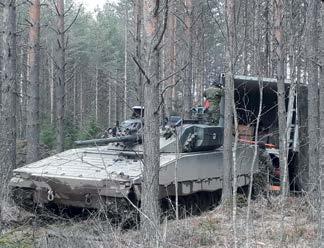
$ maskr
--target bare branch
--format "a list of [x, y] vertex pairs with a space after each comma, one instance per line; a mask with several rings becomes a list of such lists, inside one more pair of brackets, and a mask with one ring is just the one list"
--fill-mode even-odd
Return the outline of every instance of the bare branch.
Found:
[[226, 39], [226, 37], [222, 28], [219, 22], [214, 16], [213, 11], [212, 13], [212, 8], [211, 8], [209, 0], [207, 0], [207, 4], [210, 11], [211, 15], [213, 19], [217, 25], [224, 39]]
[[161, 94], [161, 100], [157, 110], [153, 113], [155, 114], [158, 114], [159, 110], [160, 112], [161, 106], [165, 105], [164, 104], [164, 94], [168, 89], [176, 86], [180, 80], [179, 78], [175, 83], [176, 84], [170, 85], [169, 85], [163, 89], [162, 93]]
[[162, 41], [164, 35], [167, 28], [167, 23], [168, 17], [169, 5], [168, 7], [169, 0], [166, 0], [165, 6], [165, 10], [164, 21], [163, 29], [159, 38], [156, 45], [155, 44], [154, 50], [158, 49], [159, 46]]
[[58, 14], [56, 15], [60, 15], [60, 12], [55, 2], [55, 0], [53, 0], [53, 4], [55, 8], [56, 13]]
[[70, 12], [72, 9], [74, 5], [75, 4], [71, 4], [68, 9], [64, 12], [64, 16], [66, 16], [66, 14]]
[[163, 79], [158, 82], [158, 86], [159, 85], [163, 82], [169, 79], [180, 72], [185, 70], [189, 63], [187, 63], [187, 64], [177, 71], [169, 75]]
[[72, 26], [76, 21], [79, 15], [82, 5], [80, 5], [78, 9], [77, 13], [73, 20], [70, 24], [63, 32], [64, 33], [66, 33]]
[[184, 20], [180, 18], [177, 14], [173, 13], [173, 14], [177, 19], [178, 20], [184, 25], [187, 30], [188, 27], [184, 21], [182, 21]]
[[140, 64], [135, 57], [136, 56], [132, 56], [132, 58], [135, 63], [139, 69], [146, 79], [148, 84], [150, 84], [151, 81], [150, 80], [142, 66]]
[[24, 20], [31, 26], [29, 27], [33, 27], [34, 26], [33, 23], [32, 23], [27, 19]]

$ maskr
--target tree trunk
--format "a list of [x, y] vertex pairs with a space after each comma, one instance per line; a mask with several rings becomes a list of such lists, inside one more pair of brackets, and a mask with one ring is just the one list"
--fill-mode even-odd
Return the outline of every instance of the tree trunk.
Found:
[[319, 183], [319, 157], [318, 153], [319, 131], [319, 90], [318, 86], [319, 84], [318, 67], [319, 57], [318, 59], [319, 45], [319, 32], [320, 32], [318, 20], [319, 16], [320, 4], [320, 0], [314, 0], [310, 5], [310, 10], [308, 14], [309, 28], [307, 43], [309, 44], [309, 53], [306, 59], [307, 59], [308, 64], [310, 72], [309, 74], [308, 89], [308, 138], [309, 148], [308, 152], [309, 160], [309, 186], [308, 190], [313, 196], [313, 204], [319, 206], [317, 202], [319, 195], [318, 187]]
[[113, 106], [112, 101], [113, 101], [112, 86], [110, 81], [108, 84], [108, 97], [109, 101], [108, 108], [109, 109], [108, 116], [108, 127], [112, 127], [113, 124], [114, 126], [112, 119], [112, 110]]
[[[4, 30], [4, 24], [3, 7], [1, 7], [0, 10], [0, 30]], [[0, 36], [0, 50], [2, 54], [3, 44], [3, 34], [1, 31]], [[1, 55], [0, 58], [0, 67], [2, 70], [3, 59]], [[0, 91], [0, 107], [1, 105], [1, 101], [2, 97], [1, 90]], [[0, 80], [0, 90], [2, 85], [2, 80]], [[1, 73], [0, 76], [1, 78]]]
[[84, 92], [83, 79], [83, 75], [81, 71], [80, 76], [80, 93], [79, 91], [80, 99], [80, 105], [79, 103], [80, 110], [79, 108], [80, 114], [80, 121], [79, 123], [81, 129], [83, 127], [84, 113], [84, 107], [83, 109], [84, 101]]
[[[20, 102], [21, 108], [21, 119], [20, 136], [23, 140], [24, 139], [26, 138], [26, 134], [27, 114], [27, 85], [28, 79], [27, 81], [28, 71], [27, 65], [28, 57], [28, 53], [26, 45], [22, 46], [21, 65], [21, 69], [20, 86], [19, 84], [20, 89], [19, 90], [21, 94], [21, 104]], [[27, 37], [24, 37], [24, 44], [28, 43], [27, 42]]]
[[234, 91], [234, 50], [235, 44], [235, 17], [234, 0], [226, 0], [225, 6], [227, 25], [226, 59], [226, 69], [225, 100], [224, 133], [224, 140], [223, 163], [224, 167], [223, 184], [222, 201], [224, 202], [230, 200], [232, 196], [232, 177], [233, 155], [233, 138], [232, 134], [233, 130], [233, 113]]
[[[142, 53], [142, 31], [143, 11], [143, 0], [135, 0], [135, 5], [136, 33], [136, 57], [137, 61], [141, 61]], [[136, 67], [135, 71], [136, 77], [136, 84], [137, 100], [140, 106], [143, 106], [143, 77], [140, 68]]]
[[55, 62], [53, 58], [54, 58], [54, 46], [52, 45], [50, 53], [51, 55], [50, 70], [49, 81], [50, 79], [49, 85], [50, 83], [50, 121], [52, 125], [54, 124], [55, 120], [55, 108], [56, 110], [55, 103], [56, 96], [55, 77], [55, 68], [54, 64]]
[[192, 99], [193, 77], [193, 35], [192, 30], [193, 20], [193, 15], [192, 0], [185, 0], [186, 14], [185, 18], [186, 30], [186, 38], [188, 42], [188, 56], [187, 60], [188, 64], [186, 71], [186, 78], [184, 83], [183, 98], [184, 96], [183, 103], [183, 112], [184, 116], [182, 116], [186, 119], [190, 119], [191, 117]]
[[73, 85], [73, 123], [76, 127], [77, 121], [77, 89], [78, 71], [76, 63], [74, 66], [74, 70], [73, 74], [74, 72]]
[[40, 133], [39, 112], [39, 89], [40, 79], [39, 81], [40, 73], [40, 9], [40, 0], [34, 0], [31, 4], [29, 12], [29, 21], [31, 26], [29, 32], [28, 62], [28, 67], [29, 71], [28, 76], [27, 99], [27, 126], [26, 130], [27, 150], [26, 162], [29, 163], [37, 161], [39, 158], [39, 137]]
[[95, 120], [97, 124], [99, 120], [98, 111], [99, 113], [99, 75], [98, 62], [97, 62], [95, 70], [96, 71], [95, 84]]
[[126, 2], [125, 6], [124, 33], [124, 75], [124, 96], [123, 107], [124, 105], [123, 114], [123, 119], [125, 120], [127, 119], [128, 107], [128, 89], [127, 84], [128, 84], [127, 80], [128, 80], [127, 76], [128, 68], [128, 51], [127, 53], [128, 44], [128, 7]]
[[1, 86], [2, 105], [0, 105], [0, 183], [0, 224], [2, 219], [2, 209], [6, 194], [6, 187], [12, 170], [16, 165], [16, 4], [15, 0], [5, 0], [3, 3], [3, 46], [1, 55], [3, 60], [1, 78], [2, 83]]
[[56, 120], [56, 130], [57, 152], [62, 152], [64, 149], [64, 125], [65, 91], [65, 36], [64, 13], [65, 15], [64, 8], [64, 0], [58, 0], [56, 4], [57, 12], [57, 49], [56, 53], [57, 55], [57, 59], [56, 64], [57, 62], [56, 91]]
[[271, 77], [272, 75], [272, 41], [271, 36], [272, 38], [271, 29], [271, 18], [272, 16], [270, 12], [271, 7], [271, 3], [270, 1], [266, 1], [265, 17], [266, 21], [266, 25], [265, 44], [265, 66], [266, 64], [265, 71], [265, 76], [267, 77]]
[[144, 0], [143, 10], [144, 8], [144, 22], [145, 52], [145, 67], [146, 75], [151, 75], [146, 79], [144, 93], [144, 159], [143, 178], [141, 200], [141, 208], [144, 215], [141, 222], [142, 226], [142, 234], [149, 247], [157, 247], [159, 240], [159, 222], [160, 218], [159, 211], [159, 169], [160, 165], [159, 132], [159, 101], [156, 100], [159, 99], [159, 75], [160, 71], [159, 64], [159, 44], [163, 37], [161, 31], [164, 25], [159, 25], [159, 17], [161, 9], [159, 0]]
[[322, 26], [320, 54], [320, 58], [321, 64], [322, 65], [320, 75], [321, 75], [320, 90], [320, 145], [319, 161], [321, 170], [320, 172], [321, 174], [320, 181], [321, 192], [320, 201], [321, 205], [320, 210], [320, 225], [319, 229], [320, 235], [320, 243], [322, 247], [324, 243], [324, 67], [323, 69], [324, 61], [324, 1], [322, 0], [321, 7], [321, 22]]
[[277, 63], [277, 86], [278, 108], [279, 134], [279, 157], [280, 163], [281, 183], [281, 187], [283, 196], [286, 196], [288, 192], [288, 180], [287, 176], [288, 174], [287, 155], [286, 124], [286, 117], [285, 94], [285, 88], [284, 84], [285, 76], [285, 55], [284, 50], [283, 13], [284, 9], [283, 0], [275, 0], [275, 23], [274, 32], [275, 38], [277, 45], [276, 49]]
[[[119, 121], [119, 96], [118, 98], [119, 94], [119, 89], [117, 80], [115, 80], [114, 85], [114, 89], [113, 87], [114, 91], [114, 124], [117, 124], [117, 121]], [[116, 74], [116, 78], [118, 78], [118, 71]]]
[[168, 81], [168, 83], [166, 87], [170, 87], [166, 90], [166, 98], [165, 96], [166, 102], [166, 111], [168, 116], [172, 115], [173, 109], [174, 111], [173, 100], [173, 95], [172, 93], [175, 88], [175, 86], [176, 76], [174, 75], [176, 67], [176, 16], [172, 14], [169, 17], [168, 26], [169, 24], [168, 30], [169, 34], [168, 35], [168, 48], [169, 50], [168, 55], [169, 59], [165, 61], [168, 63], [168, 75], [172, 75], [172, 76]]
[[244, 33], [243, 50], [242, 58], [243, 66], [242, 64], [243, 70], [243, 75], [247, 75], [248, 73], [248, 19], [249, 15], [248, 10], [249, 0], [245, 0], [244, 3], [244, 13], [243, 17]]

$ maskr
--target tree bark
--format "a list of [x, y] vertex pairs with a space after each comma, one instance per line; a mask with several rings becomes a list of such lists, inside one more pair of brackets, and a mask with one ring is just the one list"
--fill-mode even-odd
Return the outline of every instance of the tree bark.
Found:
[[109, 111], [108, 114], [108, 127], [112, 127], [114, 124], [112, 120], [113, 116], [112, 118], [112, 110], [113, 106], [112, 101], [113, 101], [112, 86], [110, 81], [108, 84], [108, 97], [109, 101], [108, 106]]
[[225, 88], [225, 100], [224, 133], [224, 140], [223, 163], [224, 167], [223, 178], [223, 182], [222, 201], [224, 202], [230, 200], [232, 196], [232, 184], [233, 150], [233, 134], [232, 136], [233, 128], [233, 113], [234, 91], [234, 67], [235, 27], [235, 11], [234, 7], [235, 5], [234, 0], [226, 0], [225, 5], [227, 37], [226, 48], [226, 63], [225, 61], [226, 68], [225, 75], [226, 79]]
[[182, 116], [186, 119], [190, 119], [191, 117], [192, 100], [193, 78], [193, 33], [192, 29], [193, 23], [193, 13], [192, 0], [185, 0], [186, 14], [185, 18], [186, 30], [186, 38], [188, 42], [188, 57], [187, 59], [188, 65], [186, 69], [186, 78], [184, 83], [183, 98], [184, 96], [183, 103], [183, 112], [184, 116]]
[[143, 178], [141, 200], [141, 208], [144, 216], [141, 221], [142, 227], [142, 234], [149, 247], [158, 247], [159, 237], [159, 222], [160, 218], [159, 213], [159, 169], [160, 165], [159, 128], [159, 100], [159, 88], [160, 68], [159, 57], [160, 49], [159, 44], [162, 40], [164, 32], [162, 31], [163, 25], [159, 23], [159, 17], [161, 10], [160, 1], [156, 0], [144, 0], [143, 10], [144, 16], [145, 58], [145, 68], [146, 77], [144, 93], [144, 155]]
[[1, 80], [2, 82], [1, 87], [2, 105], [0, 105], [0, 183], [0, 224], [2, 219], [2, 209], [6, 194], [7, 194], [6, 189], [7, 185], [12, 169], [14, 169], [16, 165], [16, 4], [15, 0], [5, 0], [3, 3], [3, 40], [2, 57], [3, 61], [2, 66]]
[[128, 79], [127, 75], [128, 69], [128, 50], [127, 52], [128, 44], [128, 7], [126, 2], [125, 6], [124, 33], [124, 75], [124, 96], [123, 107], [124, 105], [123, 114], [123, 119], [125, 120], [127, 119], [128, 107]]
[[308, 88], [308, 138], [309, 148], [308, 152], [309, 162], [309, 186], [308, 190], [313, 196], [314, 204], [318, 201], [319, 187], [318, 189], [319, 181], [319, 154], [318, 156], [319, 149], [318, 145], [319, 139], [319, 90], [319, 71], [318, 64], [319, 60], [318, 56], [319, 48], [319, 35], [320, 29], [318, 21], [319, 16], [320, 2], [319, 0], [314, 0], [310, 5], [310, 10], [308, 14], [309, 27], [309, 31], [307, 37], [308, 37], [307, 42], [309, 45], [309, 52], [307, 58], [306, 57], [310, 71], [309, 75]]
[[266, 1], [265, 17], [266, 21], [266, 25], [265, 44], [265, 66], [266, 64], [265, 71], [265, 76], [270, 78], [272, 75], [272, 41], [271, 36], [272, 38], [271, 29], [271, 18], [272, 16], [270, 12], [271, 7], [271, 3], [270, 1]]
[[242, 64], [243, 70], [243, 75], [247, 75], [248, 73], [248, 18], [249, 16], [248, 12], [249, 0], [245, 0], [244, 3], [244, 14], [243, 16], [244, 34], [243, 49], [242, 58], [243, 66]]
[[324, 1], [322, 0], [321, 7], [321, 24], [322, 28], [320, 46], [320, 53], [321, 69], [320, 74], [321, 78], [320, 87], [320, 142], [320, 150], [319, 161], [321, 172], [320, 170], [321, 175], [320, 180], [320, 188], [321, 186], [320, 193], [321, 191], [320, 202], [321, 206], [320, 207], [320, 227], [319, 225], [320, 241], [321, 247], [323, 247], [324, 241], [324, 186], [324, 66], [324, 12]]
[[288, 192], [288, 181], [287, 174], [288, 176], [287, 153], [286, 127], [286, 117], [285, 94], [285, 88], [284, 84], [285, 76], [285, 64], [284, 41], [283, 20], [284, 16], [283, 13], [284, 9], [283, 0], [275, 0], [275, 19], [274, 34], [277, 46], [276, 48], [277, 70], [277, 86], [278, 108], [279, 134], [279, 158], [280, 162], [281, 184], [281, 188], [283, 196], [286, 196]]
[[40, 133], [39, 112], [39, 89], [40, 79], [39, 81], [40, 73], [40, 0], [34, 0], [31, 4], [29, 12], [29, 21], [31, 26], [29, 32], [28, 62], [28, 67], [29, 71], [28, 76], [27, 99], [27, 126], [26, 130], [27, 150], [26, 162], [29, 163], [37, 161], [39, 158], [39, 137]]
[[55, 76], [55, 65], [54, 67], [55, 62], [53, 58], [54, 58], [54, 46], [52, 45], [50, 53], [51, 54], [50, 65], [49, 81], [50, 87], [50, 123], [53, 125], [55, 122], [55, 112], [56, 114], [55, 108], [56, 110], [55, 101], [56, 97]]
[[64, 14], [65, 16], [64, 7], [64, 0], [58, 0], [56, 4], [57, 14], [57, 49], [56, 53], [57, 55], [57, 59], [56, 64], [57, 62], [56, 93], [56, 130], [57, 152], [62, 152], [64, 149], [64, 119], [65, 97], [65, 35]]
[[80, 90], [79, 94], [80, 98], [79, 100], [80, 100], [79, 106], [80, 110], [79, 108], [80, 116], [80, 120], [79, 125], [80, 123], [80, 128], [84, 127], [83, 126], [84, 118], [84, 106], [83, 108], [84, 102], [84, 91], [83, 78], [83, 74], [81, 71], [80, 76]]
[[73, 75], [74, 73], [73, 80], [73, 124], [76, 125], [77, 121], [77, 86], [78, 80], [77, 82], [78, 78], [78, 69], [76, 63], [74, 66], [74, 70]]
[[[136, 42], [135, 40], [136, 46], [136, 59], [141, 62], [142, 54], [142, 32], [143, 26], [142, 28], [143, 14], [143, 0], [135, 0], [135, 6], [136, 34], [136, 38], [135, 36]], [[136, 67], [135, 71], [136, 77], [136, 86], [137, 98], [139, 105], [143, 106], [143, 77], [140, 68]]]
[[95, 120], [97, 124], [99, 120], [99, 75], [98, 62], [96, 62], [96, 66], [95, 69], [96, 73], [95, 82]]
[[169, 50], [168, 54], [169, 59], [168, 61], [167, 59], [169, 71], [168, 69], [168, 74], [173, 76], [168, 80], [168, 84], [167, 87], [170, 87], [169, 88], [166, 92], [166, 109], [167, 115], [171, 115], [174, 110], [173, 101], [174, 101], [172, 92], [176, 89], [175, 88], [176, 76], [174, 75], [176, 67], [176, 24], [177, 24], [175, 15], [171, 14], [170, 16], [169, 14], [169, 20], [168, 25], [169, 23], [168, 32], [169, 30], [168, 45]]
[[[28, 72], [27, 64], [28, 58], [28, 50], [27, 46], [23, 45], [22, 47], [21, 64], [21, 74], [20, 81], [19, 90], [21, 94], [21, 99], [20, 103], [21, 107], [21, 118], [20, 137], [23, 139], [27, 138], [26, 137], [26, 133], [27, 113], [27, 86], [28, 78], [27, 80]], [[25, 45], [26, 43], [27, 45], [27, 37], [24, 37], [23, 41]]]

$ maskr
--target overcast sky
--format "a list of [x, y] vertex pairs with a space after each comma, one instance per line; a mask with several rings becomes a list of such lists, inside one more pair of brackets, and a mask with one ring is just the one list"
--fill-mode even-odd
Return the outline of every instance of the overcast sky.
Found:
[[93, 11], [97, 6], [102, 7], [106, 1], [112, 2], [116, 2], [119, 0], [74, 0], [78, 3], [82, 3], [85, 8], [89, 10]]

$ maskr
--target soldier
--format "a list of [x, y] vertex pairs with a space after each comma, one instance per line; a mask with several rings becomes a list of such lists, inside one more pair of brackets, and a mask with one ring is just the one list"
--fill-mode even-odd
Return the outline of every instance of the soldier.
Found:
[[119, 130], [119, 121], [116, 121], [116, 125], [112, 128], [112, 135], [114, 138], [117, 134]]
[[269, 154], [266, 149], [265, 143], [263, 142], [258, 142], [259, 152], [259, 172], [255, 174], [254, 175], [253, 181], [254, 195], [257, 196], [263, 194], [266, 198], [268, 195], [268, 191], [269, 183], [274, 174], [274, 169], [271, 158]]
[[212, 83], [211, 87], [207, 88], [204, 93], [203, 95], [206, 99], [205, 106], [205, 111], [208, 115], [208, 120], [211, 124], [216, 125], [220, 124], [219, 123], [220, 115], [220, 104], [221, 100], [224, 95], [223, 85], [220, 83], [216, 81]]

